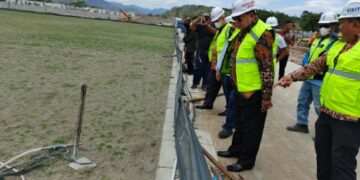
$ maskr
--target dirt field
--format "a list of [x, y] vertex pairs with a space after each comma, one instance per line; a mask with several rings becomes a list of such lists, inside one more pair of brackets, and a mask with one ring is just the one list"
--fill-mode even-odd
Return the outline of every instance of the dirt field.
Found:
[[84, 124], [82, 138], [82, 146], [88, 150], [80, 152], [80, 156], [85, 156], [98, 164], [97, 168], [89, 174], [79, 174], [68, 167], [66, 161], [59, 161], [52, 165], [32, 172], [25, 176], [29, 179], [103, 179], [154, 179], [158, 156], [169, 79], [173, 49], [173, 28], [167, 28], [103, 21], [6, 11], [0, 9], [0, 69], [1, 73], [0, 90], [0, 161], [4, 162], [10, 158], [29, 149], [60, 143], [71, 143], [73, 139], [80, 101], [80, 85], [86, 83], [88, 87], [84, 118]]

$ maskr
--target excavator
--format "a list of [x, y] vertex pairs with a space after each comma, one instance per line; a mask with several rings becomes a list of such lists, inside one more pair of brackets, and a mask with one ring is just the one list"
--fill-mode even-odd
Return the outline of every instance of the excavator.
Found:
[[131, 22], [132, 17], [130, 16], [132, 15], [126, 12], [122, 9], [119, 9], [118, 12], [123, 15], [123, 19], [122, 17], [121, 20], [127, 22]]

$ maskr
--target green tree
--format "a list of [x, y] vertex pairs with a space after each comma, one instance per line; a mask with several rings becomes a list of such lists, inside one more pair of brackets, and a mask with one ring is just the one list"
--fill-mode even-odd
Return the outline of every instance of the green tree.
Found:
[[34, 0], [32, 1], [43, 2], [48, 3], [52, 3], [52, 0]]
[[281, 12], [277, 12], [264, 10], [257, 10], [257, 13], [260, 19], [264, 20], [265, 22], [268, 17], [272, 16], [276, 17], [280, 26], [284, 24], [287, 20], [290, 20], [294, 22], [294, 23], [299, 21], [299, 18], [294, 16], [290, 16], [285, 14]]
[[303, 11], [302, 16], [301, 14], [300, 24], [301, 28], [305, 31], [315, 31], [317, 29], [317, 25], [321, 15], [321, 13], [314, 13], [307, 11]]
[[[212, 7], [197, 5], [186, 5], [179, 7], [175, 7], [168, 11], [163, 14], [163, 16], [168, 17], [182, 17], [182, 18], [198, 16], [203, 14], [204, 13], [210, 13]], [[257, 10], [257, 12], [260, 18], [261, 19], [265, 21], [268, 17], [273, 16], [277, 17], [280, 25], [284, 23], [285, 21], [290, 20], [294, 21], [295, 22], [299, 21], [299, 18], [294, 16], [289, 16], [283, 13], [279, 12], [270, 11], [264, 10]], [[226, 16], [231, 14], [231, 9], [224, 9], [226, 13], [225, 14]]]

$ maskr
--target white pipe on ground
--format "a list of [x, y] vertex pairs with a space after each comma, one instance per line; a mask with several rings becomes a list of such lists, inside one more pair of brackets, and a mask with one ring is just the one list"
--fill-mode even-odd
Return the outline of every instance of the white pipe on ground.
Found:
[[177, 159], [175, 156], [174, 166], [173, 164], [173, 169], [172, 173], [171, 180], [175, 180], [176, 171], [177, 167]]
[[[11, 167], [11, 166], [6, 165], [4, 166], [8, 169], [10, 169], [14, 172], [20, 172], [16, 169]], [[22, 175], [20, 176], [21, 180], [25, 180], [25, 177]], [[0, 165], [4, 165], [4, 163], [0, 162]]]

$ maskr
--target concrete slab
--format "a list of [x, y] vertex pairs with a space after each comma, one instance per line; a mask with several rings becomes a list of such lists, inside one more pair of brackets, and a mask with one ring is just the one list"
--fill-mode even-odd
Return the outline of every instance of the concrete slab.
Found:
[[[167, 105], [166, 105], [168, 109], [174, 109], [175, 107], [175, 99], [173, 98], [168, 98], [167, 103]], [[175, 95], [176, 94], [172, 95], [175, 96]], [[170, 92], [169, 94], [171, 94]]]
[[156, 172], [156, 178], [154, 179], [159, 180], [169, 180], [171, 178], [173, 171], [173, 169], [171, 168], [158, 168]]
[[213, 143], [211, 135], [208, 131], [199, 130], [195, 130], [197, 136], [200, 143], [200, 144], [205, 145], [213, 145]]
[[174, 109], [166, 109], [165, 116], [166, 117], [165, 120], [166, 121], [174, 123]]
[[163, 140], [161, 145], [160, 152], [160, 157], [158, 167], [163, 168], [172, 168], [176, 157], [175, 144], [175, 143], [176, 142], [172, 141]]
[[162, 139], [164, 140], [171, 141], [175, 141], [174, 132], [174, 122], [166, 121], [164, 123], [163, 130]]
[[171, 178], [173, 167], [174, 169], [174, 164], [176, 157], [175, 143], [174, 134], [174, 116], [175, 100], [176, 84], [178, 76], [177, 72], [179, 67], [175, 56], [173, 59], [173, 65], [171, 73], [170, 82], [168, 91], [167, 104], [164, 121], [162, 134], [162, 138], [159, 156], [158, 168], [156, 174], [156, 178], [154, 179], [161, 180], [166, 180]]

